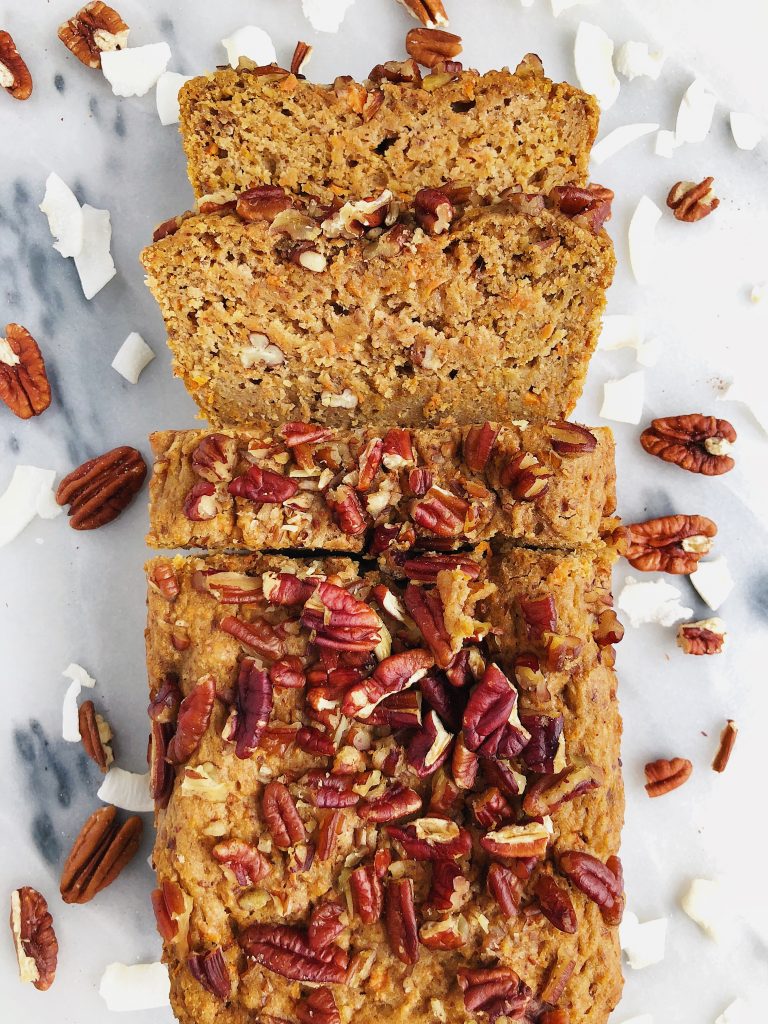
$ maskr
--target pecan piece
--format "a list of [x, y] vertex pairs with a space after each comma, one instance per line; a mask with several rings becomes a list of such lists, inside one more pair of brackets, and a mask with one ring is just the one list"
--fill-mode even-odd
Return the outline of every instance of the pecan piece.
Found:
[[186, 518], [193, 522], [204, 522], [215, 518], [222, 510], [216, 487], [212, 482], [203, 480], [195, 483], [190, 489], [185, 497], [183, 504], [183, 511]]
[[543, 777], [528, 787], [523, 800], [523, 810], [531, 817], [539, 817], [549, 814], [565, 803], [571, 801], [600, 786], [603, 781], [603, 773], [597, 766], [575, 762], [561, 772]]
[[262, 800], [262, 812], [276, 846], [283, 851], [295, 845], [306, 841], [307, 833], [295, 803], [287, 787], [281, 782], [271, 782], [265, 787]]
[[113, 733], [110, 727], [100, 714], [96, 713], [93, 701], [88, 700], [82, 703], [78, 710], [78, 720], [81, 739], [84, 749], [88, 757], [96, 763], [102, 773], [106, 772], [113, 759], [113, 754], [110, 745]]
[[526, 500], [531, 501], [542, 496], [547, 491], [552, 473], [548, 468], [540, 463], [537, 457], [529, 453], [522, 453], [515, 456], [507, 462], [500, 474], [500, 485], [509, 489], [513, 497], [519, 500]]
[[421, 818], [406, 826], [390, 826], [386, 829], [390, 837], [403, 848], [408, 859], [427, 861], [456, 860], [468, 855], [471, 851], [472, 845], [471, 833], [466, 829], [460, 827], [452, 820], [440, 817]]
[[70, 526], [77, 530], [89, 530], [98, 528], [114, 520], [131, 502], [141, 488], [147, 473], [147, 467], [139, 451], [124, 445], [86, 462], [62, 479], [56, 493], [56, 500], [59, 505], [69, 505]]
[[586, 428], [574, 423], [561, 420], [548, 425], [547, 432], [555, 452], [564, 457], [572, 457], [593, 452], [597, 445], [597, 438]]
[[477, 578], [480, 574], [481, 569], [477, 562], [467, 555], [432, 552], [428, 552], [423, 554], [405, 559], [401, 567], [402, 572], [408, 579], [419, 582], [435, 583], [438, 575], [441, 571], [451, 571], [458, 569], [467, 576], [473, 579]]
[[718, 618], [709, 619], [682, 624], [678, 627], [677, 636], [677, 644], [686, 654], [697, 655], [709, 655], [721, 653], [725, 643], [726, 635], [724, 621]]
[[236, 210], [241, 219], [250, 222], [267, 220], [271, 222], [276, 218], [278, 214], [288, 209], [293, 205], [293, 201], [281, 186], [274, 185], [262, 185], [244, 191], [238, 196]]
[[546, 713], [532, 714], [525, 713], [521, 717], [521, 722], [531, 737], [522, 754], [522, 760], [527, 770], [549, 776], [555, 772], [555, 763], [562, 744], [564, 721], [562, 712], [555, 715]]
[[[323, 580], [318, 585], [311, 599], [305, 603], [301, 618], [301, 625], [314, 632], [313, 641], [319, 647], [338, 651], [368, 653], [374, 651], [381, 641], [381, 620], [373, 609], [340, 586]], [[389, 658], [378, 666], [385, 665]]]
[[455, 215], [455, 208], [449, 197], [443, 190], [436, 188], [422, 188], [416, 194], [413, 201], [416, 220], [420, 227], [429, 235], [440, 235], [449, 229]]
[[351, 874], [349, 880], [352, 903], [356, 913], [364, 924], [371, 924], [377, 922], [381, 917], [383, 906], [384, 893], [381, 880], [373, 865], [366, 865], [356, 868]]
[[370, 821], [378, 823], [390, 823], [410, 816], [422, 809], [422, 799], [416, 791], [396, 782], [381, 795], [370, 799], [363, 800], [358, 807], [358, 814], [365, 821]]
[[117, 809], [111, 805], [96, 810], [84, 824], [65, 862], [60, 879], [60, 892], [64, 902], [82, 904], [88, 902], [114, 881], [139, 848], [142, 831], [141, 817], [132, 816], [119, 826], [116, 820]]
[[406, 49], [409, 55], [421, 65], [431, 69], [441, 62], [455, 58], [462, 52], [462, 42], [459, 36], [443, 30], [423, 27], [411, 29], [406, 36]]
[[257, 849], [245, 841], [238, 839], [234, 839], [224, 842], [217, 843], [212, 850], [212, 855], [217, 862], [223, 865], [231, 871], [238, 885], [245, 887], [254, 886], [271, 872], [271, 865], [268, 859]]
[[433, 656], [428, 651], [416, 648], [392, 655], [380, 662], [370, 677], [353, 686], [346, 692], [342, 704], [342, 711], [345, 716], [366, 719], [383, 699], [416, 683], [434, 664]]
[[614, 195], [611, 189], [592, 183], [584, 188], [572, 185], [555, 186], [548, 195], [560, 211], [595, 234], [599, 233], [603, 225], [611, 216], [611, 207]]
[[721, 475], [731, 470], [736, 465], [729, 453], [737, 438], [737, 433], [729, 421], [699, 414], [689, 414], [651, 420], [651, 424], [640, 436], [640, 442], [645, 451], [665, 461], [673, 463], [688, 471], [709, 476]]
[[508, 968], [492, 968], [472, 969], [460, 968], [457, 972], [458, 981], [463, 994], [465, 1009], [471, 1014], [486, 1014], [490, 1021], [496, 1021], [500, 1016], [511, 1020], [523, 1020], [531, 997], [531, 992], [514, 971]]
[[462, 914], [455, 917], [450, 917], [428, 922], [422, 926], [419, 932], [420, 940], [427, 948], [441, 950], [452, 950], [459, 949], [467, 943], [469, 936], [469, 926]]
[[129, 27], [115, 10], [99, 0], [85, 5], [71, 18], [60, 26], [58, 30], [59, 38], [81, 63], [93, 69], [101, 68], [101, 52], [125, 49], [128, 43]]
[[659, 797], [683, 785], [692, 774], [693, 766], [690, 760], [677, 757], [670, 760], [666, 759], [658, 759], [645, 765], [645, 774], [647, 781], [645, 788], [650, 798]]
[[58, 944], [46, 900], [37, 890], [26, 885], [12, 892], [10, 922], [15, 946], [21, 982], [31, 982], [38, 991], [46, 991], [54, 981], [57, 964]]
[[195, 954], [190, 955], [187, 960], [187, 965], [192, 976], [209, 992], [222, 1001], [227, 1001], [231, 993], [231, 981], [221, 947], [217, 947], [205, 953]]
[[464, 437], [463, 442], [463, 456], [465, 464], [470, 471], [479, 473], [484, 472], [499, 433], [500, 428], [487, 421], [482, 424], [470, 427]]
[[448, 18], [444, 7], [443, 0], [398, 0], [410, 13], [426, 27], [431, 28], [448, 24]]
[[559, 867], [563, 874], [583, 893], [593, 902], [597, 904], [604, 916], [610, 917], [609, 923], [615, 924], [619, 923], [623, 909], [623, 875], [620, 868], [618, 874], [611, 869], [610, 862], [617, 862], [619, 858], [612, 858], [605, 864], [592, 855], [582, 851], [566, 851], [559, 856]]
[[306, 684], [306, 679], [302, 659], [293, 655], [279, 658], [269, 668], [269, 676], [274, 688], [283, 688], [296, 689], [301, 688]]
[[6, 328], [6, 339], [0, 338], [0, 398], [18, 418], [27, 419], [39, 415], [47, 409], [51, 402], [51, 390], [46, 371], [44, 360], [37, 342], [25, 328], [15, 323], [9, 323]]
[[475, 821], [481, 829], [486, 830], [498, 828], [504, 821], [508, 822], [516, 817], [514, 809], [498, 787], [493, 786], [480, 793], [476, 794], [469, 798], [468, 803]]
[[470, 895], [470, 882], [464, 875], [463, 870], [458, 864], [449, 860], [440, 860], [433, 863], [431, 882], [427, 902], [429, 906], [441, 911], [458, 911], [466, 902]]
[[574, 934], [577, 930], [578, 924], [574, 907], [568, 892], [554, 881], [551, 875], [541, 873], [535, 883], [533, 888], [542, 912], [547, 919], [559, 930], [569, 934]]
[[463, 733], [457, 736], [452, 753], [451, 770], [454, 781], [460, 789], [467, 791], [471, 790], [475, 784], [479, 767], [478, 755], [467, 747]]
[[421, 729], [414, 734], [408, 745], [406, 757], [409, 766], [419, 778], [425, 778], [434, 773], [441, 767], [450, 755], [453, 735], [446, 730], [436, 712], [432, 711], [424, 719]]
[[153, 566], [150, 573], [149, 581], [151, 585], [155, 587], [166, 600], [170, 602], [174, 601], [180, 592], [180, 587], [177, 575], [172, 565], [167, 562], [162, 562]]
[[666, 201], [667, 205], [673, 212], [676, 219], [686, 222], [694, 222], [702, 219], [714, 211], [720, 205], [720, 200], [714, 194], [713, 186], [714, 178], [710, 175], [698, 183], [687, 181], [679, 181], [671, 188]]
[[7, 31], [0, 31], [0, 85], [14, 98], [18, 100], [27, 100], [31, 94], [33, 89], [32, 77], [26, 64], [17, 49], [13, 39]]
[[463, 731], [465, 744], [470, 750], [486, 756], [513, 757], [520, 753], [528, 743], [529, 735], [516, 719], [517, 690], [495, 664], [491, 663], [486, 668], [480, 681], [471, 694], [463, 718]]
[[522, 893], [522, 880], [509, 868], [497, 863], [492, 863], [488, 869], [487, 884], [488, 891], [492, 895], [503, 915], [507, 919], [511, 919], [517, 916], [519, 909]]
[[150, 734], [148, 755], [150, 776], [150, 793], [157, 807], [162, 808], [166, 807], [171, 793], [174, 775], [173, 769], [167, 760], [167, 750], [173, 731], [173, 725], [153, 720]]
[[313, 52], [313, 47], [305, 42], [298, 40], [293, 54], [289, 69], [292, 74], [299, 78], [304, 78], [302, 73], [303, 69], [310, 59]]
[[191, 464], [193, 469], [198, 476], [213, 483], [231, 480], [237, 457], [237, 442], [233, 437], [219, 433], [213, 433], [203, 438], [191, 454]]
[[326, 503], [336, 523], [343, 533], [352, 536], [359, 536], [367, 531], [367, 522], [364, 510], [357, 495], [353, 489], [345, 484], [331, 491], [327, 492], [325, 497]]
[[300, 1024], [341, 1024], [341, 1017], [330, 989], [323, 987], [314, 990], [296, 1004], [296, 1015]]
[[489, 832], [480, 838], [480, 844], [487, 852], [496, 857], [512, 859], [533, 857], [538, 858], [545, 856], [550, 837], [546, 828], [537, 822], [532, 822], [524, 825], [507, 825], [497, 830]]
[[414, 59], [410, 58], [403, 61], [389, 61], [375, 66], [368, 75], [370, 82], [376, 83], [387, 82], [394, 84], [410, 83], [421, 84], [422, 78], [420, 68]]
[[339, 957], [341, 950], [333, 946], [322, 949], [312, 949], [303, 931], [291, 926], [264, 924], [255, 924], [246, 928], [239, 936], [239, 943], [248, 957], [275, 973], [292, 980], [322, 984], [342, 984], [346, 979], [346, 966], [342, 966]]
[[252, 622], [246, 622], [234, 616], [227, 616], [218, 623], [221, 630], [236, 638], [241, 644], [254, 650], [263, 658], [271, 661], [275, 661], [283, 656], [285, 644], [281, 637], [270, 623], [262, 619], [258, 619]]
[[454, 654], [449, 634], [445, 625], [442, 599], [437, 591], [425, 589], [409, 582], [403, 597], [405, 605], [419, 630], [426, 645], [434, 656], [436, 664], [441, 668], [446, 668], [450, 663]]
[[418, 930], [415, 912], [413, 882], [409, 877], [399, 879], [391, 879], [387, 885], [385, 903], [385, 925], [390, 947], [395, 956], [407, 965], [413, 965], [419, 960], [419, 951]]
[[333, 900], [327, 900], [316, 905], [311, 912], [308, 925], [308, 939], [310, 946], [314, 949], [320, 949], [331, 945], [341, 935], [345, 928], [344, 914], [345, 910], [340, 902]]
[[718, 526], [705, 516], [680, 514], [656, 518], [642, 523], [631, 524], [628, 528], [629, 540], [626, 558], [634, 568], [643, 571], [661, 571], [673, 574], [690, 574], [696, 570], [700, 558], [711, 550]]
[[246, 499], [256, 504], [282, 504], [296, 494], [299, 489], [297, 482], [278, 473], [252, 466], [244, 475], [237, 477], [228, 484], [229, 494]]
[[196, 751], [209, 724], [216, 694], [216, 683], [211, 675], [202, 678], [180, 704], [177, 719], [176, 732], [168, 744], [167, 759], [171, 764], [182, 764]]
[[733, 720], [728, 720], [721, 733], [718, 749], [712, 764], [712, 769], [716, 772], [720, 773], [724, 772], [729, 762], [736, 740], [738, 734], [738, 730]]

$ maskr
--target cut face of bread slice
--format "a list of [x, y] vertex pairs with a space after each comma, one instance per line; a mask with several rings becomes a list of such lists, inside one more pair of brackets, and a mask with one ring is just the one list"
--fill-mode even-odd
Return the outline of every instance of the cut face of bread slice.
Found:
[[[424, 82], [414, 61], [377, 70], [363, 86], [344, 76], [330, 86], [312, 84], [283, 72], [264, 73], [269, 69], [223, 70], [187, 83], [180, 93], [181, 129], [188, 161], [189, 176], [197, 198], [260, 184], [280, 185], [291, 191], [314, 191], [322, 200], [366, 196], [390, 187], [398, 198], [412, 198], [423, 185], [439, 186], [448, 181], [471, 181], [481, 193], [520, 184], [528, 192], [568, 183], [585, 184], [590, 150], [596, 136], [599, 112], [594, 98], [567, 84], [555, 84], [545, 77], [539, 59], [530, 54], [512, 75], [508, 70], [431, 75]], [[405, 74], [415, 80], [399, 81]]]
[[151, 436], [155, 462], [150, 488], [150, 544], [161, 549], [184, 548], [271, 550], [300, 549], [379, 553], [392, 544], [401, 549], [438, 543], [450, 548], [498, 538], [540, 547], [572, 548], [595, 543], [615, 526], [615, 476], [612, 433], [606, 428], [588, 428], [562, 422], [529, 424], [504, 425], [492, 423], [445, 429], [338, 430], [289, 422], [273, 431], [164, 431]]
[[[171, 980], [171, 1002], [179, 1021], [243, 1024], [257, 1011], [261, 1019], [302, 1020], [319, 1000], [343, 1019], [407, 1024], [483, 1020], [493, 1005], [534, 1023], [557, 1006], [582, 1024], [605, 1024], [622, 990], [616, 927], [623, 899], [617, 852], [623, 805], [618, 752], [620, 729], [610, 644], [601, 617], [610, 608], [609, 559], [510, 549], [424, 579], [407, 579], [400, 569], [363, 572], [351, 560], [251, 556], [157, 559], [147, 565], [150, 581], [147, 640], [152, 726], [151, 764], [158, 833], [153, 858], [159, 881], [153, 900]], [[588, 856], [609, 884], [599, 906], [584, 894], [583, 876], [574, 869]], [[174, 594], [163, 595], [153, 583], [158, 576], [175, 582]], [[224, 576], [227, 589], [205, 583]], [[481, 985], [495, 983], [483, 1003]]]
[[566, 417], [576, 404], [596, 340], [615, 261], [610, 239], [600, 227], [610, 208], [605, 189], [555, 190], [552, 197], [513, 195], [489, 205], [460, 205], [439, 191], [417, 198], [415, 210], [401, 208], [386, 192], [372, 202], [349, 203], [333, 212], [299, 198], [250, 192], [217, 211], [174, 221], [142, 256], [149, 284], [164, 316], [176, 371], [211, 423], [242, 426], [314, 420], [329, 426], [410, 425]]

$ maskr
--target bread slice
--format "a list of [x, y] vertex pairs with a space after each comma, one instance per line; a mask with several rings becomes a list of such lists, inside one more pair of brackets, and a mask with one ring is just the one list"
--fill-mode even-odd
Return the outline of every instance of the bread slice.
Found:
[[[575, 406], [599, 332], [602, 313], [615, 262], [610, 238], [599, 226], [606, 211], [605, 190], [554, 190], [554, 198], [517, 194], [487, 205], [447, 205], [454, 215], [449, 227], [436, 235], [423, 204], [443, 194], [430, 191], [414, 211], [400, 207], [386, 191], [373, 202], [350, 202], [332, 214], [294, 196], [295, 207], [264, 220], [245, 220], [227, 204], [221, 209], [164, 225], [167, 234], [141, 254], [148, 282], [164, 316], [175, 369], [210, 423], [241, 426], [315, 420], [327, 426], [418, 425], [566, 417]], [[243, 216], [253, 216], [251, 192], [237, 202]], [[359, 217], [379, 223], [362, 234]]]
[[[528, 55], [513, 74], [509, 70], [431, 75], [423, 82], [413, 61], [372, 71], [372, 79], [361, 85], [344, 76], [329, 86], [310, 83], [278, 69], [226, 69], [188, 82], [180, 93], [181, 127], [190, 178], [196, 197], [261, 184], [276, 184], [294, 192], [307, 188], [324, 199], [368, 196], [388, 186], [400, 198], [411, 198], [424, 184], [436, 186], [448, 181], [471, 181], [481, 193], [521, 184], [526, 191], [562, 184], [586, 182], [589, 154], [597, 132], [599, 112], [595, 98], [567, 84], [548, 80], [536, 55]], [[404, 75], [419, 77], [414, 81], [396, 81]]]

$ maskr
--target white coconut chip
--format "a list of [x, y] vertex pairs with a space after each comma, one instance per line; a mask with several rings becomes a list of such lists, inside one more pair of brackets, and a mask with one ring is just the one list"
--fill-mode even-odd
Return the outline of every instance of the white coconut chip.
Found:
[[737, 998], [734, 1002], [729, 1005], [720, 1016], [716, 1019], [715, 1024], [754, 1024], [755, 1018], [752, 1014], [746, 1002], [742, 998]]
[[673, 156], [675, 147], [675, 132], [664, 129], [657, 133], [654, 149], [655, 155], [669, 159]]
[[647, 367], [654, 366], [658, 360], [660, 349], [659, 340], [654, 338], [646, 340], [644, 332], [638, 319], [633, 315], [604, 315], [602, 322], [602, 329], [598, 342], [598, 349], [604, 351], [613, 351], [625, 348], [635, 349], [637, 362]]
[[63, 510], [55, 501], [53, 490], [55, 471], [26, 465], [17, 465], [6, 490], [0, 497], [0, 548], [9, 543], [17, 537], [36, 516], [49, 519], [61, 514]]
[[156, 83], [166, 69], [172, 55], [168, 43], [163, 42], [101, 53], [101, 64], [102, 70], [116, 96], [127, 97], [145, 95]]
[[616, 52], [615, 63], [616, 71], [631, 81], [638, 77], [648, 77], [655, 81], [659, 78], [667, 55], [662, 51], [651, 52], [647, 43], [636, 41], [628, 41], [620, 46]]
[[636, 915], [627, 910], [619, 927], [619, 934], [621, 947], [627, 958], [629, 966], [634, 970], [644, 969], [664, 960], [668, 918], [662, 918], [640, 923]]
[[750, 376], [742, 375], [733, 380], [722, 394], [718, 395], [718, 400], [739, 402], [749, 409], [764, 432], [768, 435], [768, 396], [763, 385], [761, 374], [753, 374]]
[[760, 303], [765, 297], [768, 290], [768, 286], [766, 283], [754, 284], [750, 291], [750, 301], [754, 304]]
[[756, 117], [748, 113], [740, 112], [730, 112], [730, 126], [734, 141], [739, 149], [750, 151], [754, 150], [763, 137], [762, 125]]
[[630, 260], [634, 276], [638, 284], [645, 285], [649, 283], [655, 267], [655, 229], [663, 213], [651, 199], [644, 195], [640, 199], [631, 219], [628, 231], [628, 237]]
[[551, 4], [552, 14], [556, 17], [575, 6], [594, 6], [599, 0], [551, 0]]
[[713, 118], [716, 100], [715, 96], [700, 79], [695, 79], [688, 88], [681, 101], [676, 120], [675, 135], [675, 145], [681, 145], [685, 143], [695, 143], [704, 141], [709, 133]]
[[681, 907], [688, 916], [701, 927], [704, 932], [716, 941], [720, 941], [730, 916], [730, 910], [719, 883], [713, 880], [697, 878], [692, 880], [688, 888], [681, 898]]
[[95, 680], [78, 664], [72, 663], [61, 673], [71, 681], [64, 695], [62, 709], [62, 738], [68, 742], [79, 742], [81, 738], [80, 734], [78, 714], [78, 699], [83, 686], [90, 688], [95, 687]]
[[620, 92], [620, 83], [615, 74], [612, 60], [614, 49], [614, 43], [606, 33], [596, 25], [586, 22], [581, 22], [578, 27], [575, 41], [574, 54], [576, 73], [580, 86], [586, 91], [595, 95], [603, 111], [608, 110], [615, 102]]
[[356, 0], [302, 0], [303, 13], [315, 30], [325, 32], [337, 32], [348, 10]]
[[598, 166], [628, 145], [640, 138], [658, 130], [659, 125], [655, 123], [635, 123], [618, 127], [596, 143], [591, 154], [591, 160]]
[[641, 370], [629, 374], [622, 378], [606, 381], [603, 386], [604, 394], [603, 401], [600, 412], [600, 416], [606, 419], [633, 424], [638, 424], [642, 416], [644, 401], [644, 384], [645, 372]]
[[628, 616], [631, 626], [636, 627], [646, 624], [653, 623], [668, 627], [688, 618], [693, 614], [693, 610], [682, 605], [680, 591], [664, 579], [641, 581], [629, 575], [617, 598], [617, 608]]
[[53, 246], [63, 257], [75, 257], [81, 252], [83, 245], [83, 216], [81, 207], [73, 192], [57, 174], [51, 172], [46, 181], [46, 191], [39, 209], [46, 215], [52, 236], [57, 239]]
[[142, 371], [155, 357], [155, 352], [150, 348], [138, 332], [131, 332], [117, 352], [112, 362], [111, 367], [132, 384], [137, 384], [139, 378]]
[[96, 209], [86, 204], [82, 208], [84, 220], [84, 237], [82, 251], [74, 259], [85, 297], [89, 301], [116, 275], [116, 269], [110, 251], [112, 231], [109, 211]]
[[252, 25], [248, 25], [236, 30], [228, 37], [221, 40], [222, 45], [226, 50], [229, 63], [232, 68], [237, 68], [241, 57], [247, 58], [262, 66], [277, 62], [277, 55], [271, 38], [267, 32], [260, 28]]
[[106, 967], [100, 981], [99, 992], [110, 1011], [138, 1011], [170, 1006], [169, 994], [170, 986], [168, 972], [164, 964], [158, 963], [128, 965], [113, 963]]
[[713, 610], [718, 610], [723, 604], [733, 590], [734, 582], [725, 557], [721, 557], [705, 562], [700, 562], [695, 572], [691, 573], [689, 577], [691, 583], [704, 601]]
[[191, 76], [187, 76], [174, 72], [164, 71], [157, 80], [156, 89], [156, 105], [161, 124], [165, 126], [177, 124], [180, 118], [179, 99], [179, 91], [185, 83], [191, 80]]
[[105, 776], [101, 786], [97, 792], [97, 796], [104, 802], [134, 813], [141, 813], [154, 811], [154, 802], [150, 794], [149, 779], [149, 772], [142, 774], [130, 772], [116, 766], [111, 766]]

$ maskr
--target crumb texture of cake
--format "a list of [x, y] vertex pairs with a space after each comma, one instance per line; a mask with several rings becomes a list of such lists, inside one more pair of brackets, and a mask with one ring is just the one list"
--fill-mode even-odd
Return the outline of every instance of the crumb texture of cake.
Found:
[[335, 430], [302, 423], [287, 423], [273, 431], [158, 431], [151, 439], [155, 459], [150, 488], [150, 545], [157, 548], [249, 549], [253, 551], [299, 549], [377, 553], [385, 543], [459, 546], [497, 538], [540, 547], [574, 548], [595, 543], [615, 526], [615, 473], [613, 437], [609, 429], [562, 423], [519, 423], [506, 425], [488, 423], [443, 429]]
[[[448, 226], [424, 218], [424, 211], [401, 212], [387, 192], [372, 203], [350, 203], [331, 214], [284, 207], [269, 219], [245, 220], [225, 202], [223, 210], [189, 217], [142, 253], [148, 283], [164, 316], [175, 369], [206, 418], [216, 425], [244, 426], [315, 420], [329, 426], [470, 424], [485, 419], [505, 422], [517, 418], [563, 418], [575, 407], [597, 338], [615, 262], [610, 238], [600, 227], [611, 206], [596, 192], [582, 190], [575, 216], [561, 212], [547, 196], [512, 195], [497, 203], [462, 208]], [[387, 228], [372, 238], [360, 225], [360, 216]], [[437, 203], [438, 214], [454, 209]]]
[[[500, 71], [429, 75], [424, 82], [414, 61], [375, 69], [364, 85], [342, 76], [331, 86], [313, 84], [288, 73], [225, 69], [187, 83], [180, 93], [181, 125], [190, 179], [197, 198], [260, 184], [280, 185], [292, 191], [314, 190], [322, 200], [370, 195], [389, 187], [399, 198], [411, 198], [423, 185], [438, 186], [448, 181], [472, 181], [481, 192], [517, 185], [530, 190], [586, 181], [590, 149], [597, 133], [599, 110], [594, 98], [570, 85], [546, 79], [538, 58], [529, 54], [514, 73]], [[398, 81], [404, 74], [416, 77], [414, 81]]]
[[372, 1024], [384, 1016], [395, 1024], [488, 1021], [502, 1016], [545, 1024], [557, 1008], [578, 1024], [605, 1024], [622, 991], [617, 926], [625, 899], [617, 853], [623, 811], [613, 646], [620, 638], [610, 599], [610, 550], [568, 554], [480, 546], [474, 553], [420, 552], [404, 563], [390, 548], [375, 571], [362, 571], [350, 558], [307, 559], [259, 555], [159, 558], [149, 562], [147, 649], [151, 695], [151, 775], [158, 833], [153, 857], [159, 879], [153, 902], [171, 979], [172, 1006], [181, 1024], [245, 1024], [253, 1020]]

